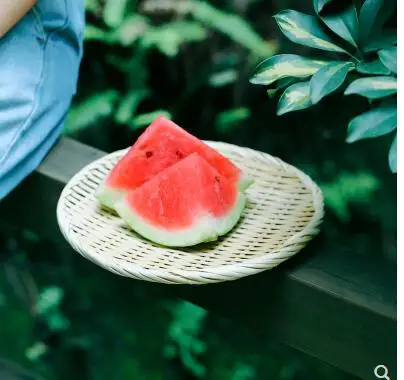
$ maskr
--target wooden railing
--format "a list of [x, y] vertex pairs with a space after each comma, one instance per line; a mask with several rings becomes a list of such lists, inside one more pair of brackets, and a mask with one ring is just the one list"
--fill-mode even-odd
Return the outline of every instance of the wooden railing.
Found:
[[[180, 297], [249, 327], [264, 339], [275, 339], [362, 378], [367, 380], [375, 378], [373, 372], [376, 365], [383, 364], [388, 367], [391, 380], [396, 378], [396, 338], [397, 330], [396, 307], [396, 267], [378, 259], [344, 249], [343, 242], [334, 243], [325, 240], [320, 234], [297, 256], [273, 270], [241, 280], [218, 284], [198, 286], [167, 286], [150, 284], [171, 297]], [[62, 138], [35, 173], [28, 178], [8, 197], [0, 203], [0, 218], [12, 224], [29, 229], [56, 242], [60, 248], [69, 249], [60, 232], [56, 220], [56, 204], [62, 188], [73, 175], [85, 165], [106, 153], [67, 138]]]

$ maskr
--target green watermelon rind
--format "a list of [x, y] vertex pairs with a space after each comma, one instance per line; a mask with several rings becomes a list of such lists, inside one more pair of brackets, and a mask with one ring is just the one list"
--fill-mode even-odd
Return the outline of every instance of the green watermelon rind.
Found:
[[105, 180], [104, 182], [100, 184], [95, 193], [95, 196], [102, 205], [112, 210], [116, 209], [114, 208], [115, 204], [122, 199], [127, 193], [127, 191], [119, 189], [115, 189], [107, 185], [107, 184]]
[[229, 212], [229, 213], [221, 218], [216, 218], [209, 215], [204, 215], [197, 219], [195, 223], [188, 227], [180, 230], [174, 231], [155, 226], [150, 222], [138, 215], [128, 204], [125, 199], [118, 201], [114, 206], [115, 210], [130, 228], [145, 238], [157, 244], [169, 247], [186, 247], [195, 245], [206, 242], [217, 240], [219, 236], [227, 234], [238, 222], [244, 209], [246, 202], [246, 196], [239, 191], [234, 205]]
[[237, 184], [237, 187], [239, 191], [244, 192], [254, 183], [254, 180], [250, 177], [244, 173], [243, 173], [240, 179]]

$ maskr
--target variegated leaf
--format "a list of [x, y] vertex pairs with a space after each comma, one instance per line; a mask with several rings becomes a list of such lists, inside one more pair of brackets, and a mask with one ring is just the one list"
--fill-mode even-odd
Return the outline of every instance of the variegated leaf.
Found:
[[310, 95], [312, 103], [315, 104], [319, 102], [322, 98], [331, 93], [337, 90], [344, 82], [346, 78], [349, 71], [355, 68], [353, 62], [332, 62], [327, 65], [321, 69], [316, 72], [313, 76], [310, 81]]
[[344, 53], [347, 51], [333, 43], [329, 36], [323, 31], [317, 18], [303, 13], [292, 10], [285, 10], [274, 16], [274, 17], [283, 34], [292, 41], [299, 44], [319, 49]]
[[348, 127], [348, 136], [346, 142], [351, 143], [363, 139], [378, 137], [389, 133], [396, 129], [397, 125], [397, 109], [395, 105], [387, 104], [362, 114], [351, 120]]
[[297, 83], [292, 85], [287, 88], [282, 95], [279, 100], [277, 112], [277, 116], [293, 111], [301, 110], [310, 107], [312, 104], [310, 98], [310, 88], [309, 81]]
[[359, 62], [356, 66], [356, 70], [360, 73], [364, 74], [381, 75], [386, 75], [390, 74], [390, 70], [384, 65], [383, 64], [380, 59], [375, 59], [375, 60], [367, 62], [361, 61], [363, 62]]
[[327, 61], [313, 60], [298, 55], [290, 54], [281, 54], [269, 58], [264, 61], [256, 68], [255, 72], [250, 80], [252, 84], [268, 85], [283, 78], [292, 77], [304, 78], [314, 74], [319, 69], [327, 64]]
[[386, 67], [392, 71], [392, 72], [397, 73], [397, 47], [393, 46], [391, 47], [382, 49], [378, 51], [378, 54], [381, 61]]
[[372, 77], [361, 78], [356, 80], [351, 83], [345, 91], [345, 95], [355, 94], [360, 95], [366, 97], [370, 99], [375, 99], [384, 97], [393, 94], [397, 92], [397, 82], [396, 78], [389, 76], [376, 76]]
[[368, 45], [375, 35], [379, 33], [383, 25], [388, 18], [394, 11], [396, 7], [396, 0], [365, 0], [360, 10], [359, 15], [359, 23], [360, 37], [361, 45], [364, 46]]
[[358, 45], [359, 34], [358, 17], [356, 9], [354, 5], [353, 5], [334, 15], [320, 16], [324, 23], [335, 33], [355, 47], [359, 46]]

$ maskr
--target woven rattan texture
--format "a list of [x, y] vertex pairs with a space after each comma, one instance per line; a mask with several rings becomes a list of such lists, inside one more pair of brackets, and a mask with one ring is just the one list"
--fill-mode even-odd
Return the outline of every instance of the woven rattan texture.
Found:
[[207, 143], [228, 157], [254, 179], [255, 183], [246, 192], [248, 201], [240, 221], [231, 232], [217, 241], [187, 248], [173, 249], [159, 246], [143, 238], [125, 226], [122, 220], [115, 214], [100, 207], [94, 196], [97, 187], [127, 149], [107, 155], [84, 168], [67, 184], [60, 197], [57, 210], [58, 221], [61, 231], [73, 248], [83, 256], [100, 266], [117, 274], [142, 280], [172, 284], [199, 284], [233, 280], [272, 268], [294, 255], [318, 232], [323, 215], [323, 196], [317, 185], [307, 176], [297, 169], [272, 156], [253, 150], [224, 143], [207, 141]]

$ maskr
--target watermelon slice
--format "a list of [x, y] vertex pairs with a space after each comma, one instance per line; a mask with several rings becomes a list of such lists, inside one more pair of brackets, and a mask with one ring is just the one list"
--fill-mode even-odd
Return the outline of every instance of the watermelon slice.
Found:
[[96, 192], [96, 196], [102, 204], [113, 209], [116, 201], [120, 199], [129, 191], [142, 185], [163, 170], [173, 165], [193, 153], [197, 153], [210, 163], [222, 175], [235, 184], [243, 192], [252, 182], [241, 170], [228, 159], [196, 137], [187, 132], [172, 121], [160, 116], [145, 130], [124, 157], [122, 157]]
[[115, 204], [115, 208], [124, 221], [135, 231], [146, 238], [161, 245], [176, 247], [190, 246], [203, 242], [216, 240], [220, 236], [225, 234], [233, 228], [239, 219], [244, 208], [246, 199], [244, 194], [238, 191], [235, 183], [230, 181], [198, 154], [194, 153], [156, 175], [140, 187], [130, 192], [120, 201]]

